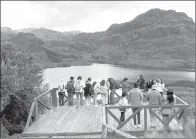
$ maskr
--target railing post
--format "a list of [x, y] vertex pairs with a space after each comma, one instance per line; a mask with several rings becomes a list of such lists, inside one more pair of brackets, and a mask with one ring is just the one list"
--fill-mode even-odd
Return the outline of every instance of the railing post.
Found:
[[57, 107], [57, 98], [56, 89], [52, 89], [54, 90], [51, 90], [52, 100], [52, 105], [53, 107]]
[[144, 132], [148, 131], [147, 130], [147, 107], [144, 107]]
[[38, 115], [39, 117], [38, 112], [38, 102], [36, 98], [35, 103], [35, 120], [38, 120]]
[[103, 122], [102, 127], [102, 138], [107, 138], [107, 127], [103, 124], [106, 124], [106, 114], [105, 107], [103, 105], [102, 112], [102, 118]]

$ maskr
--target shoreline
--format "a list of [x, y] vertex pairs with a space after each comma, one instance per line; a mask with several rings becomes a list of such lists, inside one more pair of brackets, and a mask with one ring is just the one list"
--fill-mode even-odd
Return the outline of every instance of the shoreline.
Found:
[[108, 64], [112, 66], [126, 68], [142, 69], [145, 70], [154, 70], [169, 71], [180, 71], [195, 72], [195, 69], [191, 69], [182, 67], [158, 67], [148, 66], [134, 65], [118, 64], [111, 63], [101, 62], [96, 62], [83, 61], [79, 62], [75, 62], [77, 63], [72, 62], [71, 64], [67, 64], [64, 66], [62, 65], [61, 67], [61, 63], [53, 63], [53, 64], [49, 66], [47, 65], [42, 68], [44, 70], [50, 68], [63, 68], [75, 66], [90, 66], [94, 64]]

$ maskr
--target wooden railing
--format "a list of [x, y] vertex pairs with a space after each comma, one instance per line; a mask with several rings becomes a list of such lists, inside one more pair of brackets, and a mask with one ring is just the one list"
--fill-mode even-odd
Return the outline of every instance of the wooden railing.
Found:
[[[39, 114], [41, 111], [38, 110], [42, 108], [42, 111], [45, 109], [50, 110], [53, 108], [57, 107], [57, 88], [53, 88], [53, 89], [47, 91], [34, 98], [32, 103], [31, 106], [28, 117], [24, 131], [26, 131], [29, 126], [32, 122], [37, 121], [39, 118]], [[68, 101], [66, 100], [64, 103], [65, 103]], [[65, 96], [66, 98], [68, 97], [66, 96]]]
[[[186, 110], [189, 106], [186, 102], [176, 96], [175, 95], [176, 100], [176, 104], [174, 105], [140, 105], [122, 106], [105, 106], [103, 109], [103, 118], [102, 133], [102, 137], [105, 138], [107, 137], [108, 133], [108, 129], [112, 130], [112, 133], [115, 133], [114, 132], [120, 135], [128, 138], [128, 135], [130, 138], [130, 135], [125, 133], [126, 132], [119, 131], [122, 127], [134, 117], [138, 113], [143, 109], [144, 109], [144, 117], [143, 115], [144, 121], [143, 130], [145, 133], [148, 129], [146, 128], [148, 127], [147, 122], [147, 110], [151, 111], [151, 114], [155, 116], [160, 122], [165, 127], [169, 130], [171, 130], [172, 129], [168, 126], [171, 121], [179, 115], [183, 115], [181, 114], [186, 111]], [[125, 109], [134, 108], [138, 108], [137, 110], [128, 117], [126, 118], [124, 122], [121, 122], [117, 116], [111, 112], [111, 109], [119, 109], [121, 108], [127, 108]], [[167, 121], [163, 121], [161, 117], [151, 109], [154, 108], [163, 108], [166, 107], [176, 108], [176, 110], [170, 117]], [[109, 114], [118, 124], [119, 125], [115, 128], [110, 125], [109, 124]], [[182, 127], [184, 128], [186, 120], [187, 120], [185, 115], [183, 118], [184, 118]]]

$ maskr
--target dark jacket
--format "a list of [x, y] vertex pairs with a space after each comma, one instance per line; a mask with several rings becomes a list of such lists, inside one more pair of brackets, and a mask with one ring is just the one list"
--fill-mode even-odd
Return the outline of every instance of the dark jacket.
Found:
[[144, 89], [145, 83], [145, 82], [144, 78], [139, 78], [141, 79], [138, 79], [137, 83], [139, 84], [140, 88], [140, 89]]
[[84, 89], [84, 95], [85, 97], [93, 95], [92, 94], [92, 92], [90, 90], [91, 86], [91, 82], [90, 81], [86, 81], [86, 85]]

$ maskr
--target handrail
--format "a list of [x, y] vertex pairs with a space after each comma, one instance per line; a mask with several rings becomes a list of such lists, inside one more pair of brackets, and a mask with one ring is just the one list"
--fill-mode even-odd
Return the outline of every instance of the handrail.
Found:
[[34, 100], [31, 106], [30, 110], [26, 124], [24, 131], [25, 130], [26, 131], [30, 123], [32, 114], [33, 112], [33, 110], [35, 106], [35, 102]]
[[103, 127], [104, 126], [116, 133], [126, 138], [138, 138], [136, 137], [131, 135], [123, 132], [119, 130], [118, 130], [115, 128], [109, 125], [103, 123]]
[[189, 105], [187, 103], [178, 97], [179, 96], [174, 95], [174, 97], [175, 97], [180, 101], [186, 105]]
[[187, 107], [190, 105], [186, 104], [180, 104], [170, 105], [166, 104], [168, 105], [135, 105], [121, 106], [118, 105], [114, 106], [105, 106], [105, 107], [110, 109], [121, 108], [157, 108], [172, 107]]
[[47, 91], [34, 98], [33, 101], [37, 100], [39, 98], [44, 95], [49, 93], [52, 89], [51, 89]]

